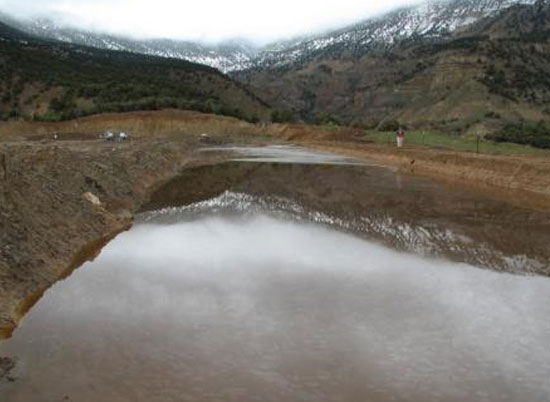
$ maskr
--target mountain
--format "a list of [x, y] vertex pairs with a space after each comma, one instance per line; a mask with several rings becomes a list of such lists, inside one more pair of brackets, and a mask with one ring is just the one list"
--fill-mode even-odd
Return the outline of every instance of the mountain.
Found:
[[[256, 90], [264, 99], [295, 111], [303, 120], [323, 122], [332, 121], [371, 127], [383, 127], [396, 120], [413, 128], [428, 128], [450, 132], [475, 135], [498, 131], [507, 125], [550, 120], [550, 36], [548, 28], [550, 15], [548, 0], [539, 0], [528, 4], [515, 4], [451, 32], [446, 24], [417, 24], [415, 29], [406, 30], [407, 34], [381, 43], [350, 41], [350, 46], [332, 43], [290, 63], [277, 64], [273, 63], [238, 73], [234, 75]], [[480, 8], [471, 8], [467, 14], [463, 14], [458, 4], [473, 6], [474, 2], [466, 0], [457, 0], [447, 4], [457, 6], [451, 14], [463, 17]], [[485, 5], [492, 10], [509, 3], [501, 1], [480, 1], [477, 6]], [[402, 15], [403, 11], [397, 11], [394, 16]], [[433, 16], [428, 20], [436, 21]]]
[[454, 32], [467, 27], [484, 18], [494, 16], [512, 6], [519, 4], [533, 4], [537, 0], [428, 0], [420, 5], [412, 7], [402, 8], [375, 18], [368, 19], [356, 25], [325, 34], [304, 39], [278, 43], [262, 50], [251, 62], [249, 69], [269, 69], [287, 66], [295, 64], [306, 63], [316, 57], [330, 54], [334, 56], [351, 54], [357, 56], [375, 50], [388, 49], [405, 40], [431, 39], [436, 40], [451, 36]]
[[250, 62], [257, 50], [252, 44], [245, 41], [229, 41], [216, 45], [208, 45], [194, 42], [165, 39], [158, 39], [138, 40], [124, 37], [65, 27], [46, 19], [39, 19], [29, 22], [12, 21], [12, 25], [15, 22], [16, 27], [35, 36], [104, 49], [124, 51], [156, 56], [170, 58], [176, 58], [210, 66], [218, 69], [223, 72], [227, 72], [248, 67]]
[[101, 49], [123, 51], [154, 56], [179, 59], [210, 66], [226, 73], [238, 69], [248, 68], [253, 57], [257, 54], [258, 50], [253, 44], [243, 40], [234, 40], [215, 45], [210, 45], [199, 43], [166, 39], [150, 39], [140, 40], [119, 36], [72, 28], [57, 24], [51, 20], [43, 18], [28, 21], [24, 20], [18, 20], [4, 13], [0, 13], [0, 21], [8, 25], [33, 36]]
[[51, 40], [41, 39], [0, 22], [0, 118], [5, 119], [24, 117], [45, 120], [59, 120], [102, 112], [114, 112], [168, 108], [188, 109], [230, 115], [253, 120], [269, 116], [269, 106], [252, 93], [243, 85], [222, 74], [216, 69], [207, 66], [186, 61], [101, 49]]
[[227, 73], [241, 70], [264, 68], [275, 68], [293, 64], [306, 62], [324, 52], [337, 53], [347, 52], [360, 53], [381, 47], [388, 47], [408, 38], [439, 38], [447, 36], [453, 32], [486, 17], [491, 16], [515, 4], [532, 4], [536, 0], [429, 0], [420, 6], [403, 8], [375, 18], [370, 18], [352, 26], [324, 34], [296, 38], [271, 44], [264, 47], [257, 47], [244, 41], [235, 40], [217, 45], [209, 45], [190, 42], [164, 39], [150, 40], [138, 40], [65, 27], [46, 19], [40, 19], [32, 21], [17, 21], [5, 16], [0, 15], [0, 19], [26, 32], [37, 36], [104, 49], [119, 50], [158, 56], [182, 59], [211, 66]]
[[[265, 116], [268, 108], [260, 99], [278, 106], [273, 120], [283, 120], [294, 117], [303, 121], [343, 123], [364, 127], [389, 128], [400, 122], [412, 128], [433, 129], [457, 134], [480, 135], [500, 131], [512, 124], [524, 131], [537, 132], [523, 127], [550, 119], [550, 49], [546, 24], [550, 19], [547, 0], [431, 0], [419, 6], [401, 9], [334, 32], [276, 43], [262, 49], [239, 43], [221, 45], [217, 48], [187, 43], [185, 49], [196, 52], [191, 56], [174, 52], [171, 56], [195, 58], [209, 64], [225, 50], [223, 69], [244, 86], [231, 81], [225, 84], [253, 102], [245, 107], [237, 106], [238, 112], [249, 118]], [[138, 75], [130, 88], [125, 88], [121, 70], [109, 84], [103, 84], [96, 70], [94, 84], [88, 84], [84, 75], [79, 75], [79, 88], [67, 92], [71, 97], [80, 96], [74, 112], [137, 107], [135, 97], [148, 99], [155, 90], [150, 76]], [[29, 37], [54, 36], [68, 41], [138, 52], [153, 52], [152, 48], [139, 48], [149, 41], [125, 41], [119, 38], [60, 28], [43, 22], [33, 28], [25, 24]], [[207, 92], [197, 89], [196, 81], [191, 85], [200, 99], [193, 107], [236, 114], [229, 96], [222, 98], [215, 93], [218, 78], [206, 86]], [[127, 60], [122, 70], [129, 68], [129, 59], [138, 64], [146, 60], [159, 64], [161, 59], [145, 57], [130, 53], [100, 50], [67, 43], [69, 49], [104, 60], [106, 56]], [[174, 95], [167, 92], [171, 86], [157, 77], [157, 107], [174, 103]], [[168, 57], [170, 46], [184, 46], [182, 41], [153, 41]], [[20, 109], [27, 103], [35, 105], [39, 96], [35, 94], [24, 99]], [[177, 64], [178, 60], [166, 59], [165, 66], [154, 71]], [[78, 70], [87, 62], [83, 56], [74, 69]], [[92, 103], [82, 97], [83, 93], [95, 96]], [[145, 92], [135, 91], [136, 87], [146, 87]], [[63, 96], [54, 98], [66, 104]], [[59, 82], [53, 74], [48, 80]], [[78, 76], [81, 72], [65, 72]], [[252, 88], [256, 98], [247, 91]]]

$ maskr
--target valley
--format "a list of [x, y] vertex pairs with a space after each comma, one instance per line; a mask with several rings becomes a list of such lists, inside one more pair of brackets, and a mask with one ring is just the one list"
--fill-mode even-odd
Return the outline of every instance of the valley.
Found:
[[[144, 35], [143, 18], [158, 30], [187, 28], [199, 20], [213, 34], [225, 24], [235, 33], [256, 8], [235, 5], [218, 21], [212, 10], [172, 1], [134, 4], [130, 14], [121, 0], [59, 4], [54, 0], [30, 8], [12, 2], [13, 11], [0, 8], [0, 400], [8, 402], [77, 401], [230, 401], [515, 402], [548, 400], [550, 311], [550, 1], [546, 0], [429, 0], [399, 7], [335, 26], [290, 38], [274, 11], [267, 20], [260, 9], [261, 35], [212, 43]], [[98, 17], [102, 24], [74, 24], [64, 11]], [[110, 32], [116, 18], [135, 27], [136, 37]], [[280, 40], [259, 44], [273, 21], [280, 23]], [[314, 10], [296, 6], [293, 11], [315, 19]]]
[[[142, 51], [138, 46], [100, 45], [117, 39], [87, 36], [77, 31], [71, 33], [47, 24], [42, 28], [5, 18], [11, 25], [3, 25], [3, 84], [4, 95], [0, 104], [3, 119], [62, 120], [97, 113], [174, 108], [233, 116], [253, 122], [263, 121], [329, 124], [367, 129], [394, 130], [400, 125], [413, 129], [446, 133], [451, 136], [520, 143], [545, 148], [550, 146], [550, 84], [549, 33], [550, 7], [545, 0], [523, 1], [494, 0], [481, 2], [454, 0], [444, 2], [434, 1], [421, 6], [403, 9], [321, 36], [276, 43], [253, 56], [254, 50], [232, 43], [223, 51], [236, 59], [249, 61], [222, 69], [229, 77], [203, 65], [176, 60], [181, 58], [208, 64], [207, 57], [217, 51], [208, 48], [190, 50], [195, 56], [170, 52], [163, 57], [157, 52]], [[156, 44], [167, 49], [177, 44], [160, 41]], [[41, 68], [43, 58], [50, 59], [45, 69]], [[94, 63], [84, 63], [85, 58], [92, 58]]]

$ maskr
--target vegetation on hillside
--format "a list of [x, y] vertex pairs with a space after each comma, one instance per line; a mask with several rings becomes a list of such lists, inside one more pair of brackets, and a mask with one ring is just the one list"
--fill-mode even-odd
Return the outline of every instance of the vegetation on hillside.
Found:
[[545, 148], [550, 149], [550, 126], [543, 121], [536, 124], [522, 122], [517, 124], [511, 124], [506, 126], [501, 130], [487, 136], [488, 139], [498, 142], [508, 142], [529, 145], [539, 148]]
[[[406, 130], [405, 147], [423, 147], [452, 150], [457, 151], [465, 151], [474, 153], [518, 155], [539, 156], [550, 157], [549, 149], [541, 149], [505, 141], [497, 141], [491, 134], [483, 138], [469, 138], [430, 131], [410, 131]], [[395, 147], [395, 132], [391, 131], [385, 132], [371, 130], [367, 130], [361, 138], [364, 141], [377, 143]]]
[[0, 108], [0, 118], [5, 119], [25, 117], [38, 120], [57, 121], [96, 113], [175, 108], [227, 115], [254, 121], [269, 114], [269, 107], [241, 84], [232, 80], [213, 68], [180, 60], [160, 58], [129, 53], [102, 50], [33, 38], [0, 23]]
[[[337, 44], [304, 56], [305, 58], [279, 68], [249, 70], [235, 75], [251, 86], [263, 97], [273, 104], [284, 103], [293, 109], [302, 121], [321, 125], [340, 124], [363, 128], [376, 128], [383, 131], [393, 131], [401, 124], [411, 128], [445, 132], [451, 135], [481, 136], [502, 130], [507, 125], [517, 125], [524, 121], [535, 126], [540, 118], [550, 123], [550, 4], [541, 0], [537, 4], [512, 7], [497, 15], [474, 24], [465, 30], [461, 30], [440, 38], [417, 36], [390, 46], [349, 49]], [[507, 135], [508, 140], [540, 147], [545, 142], [538, 140], [519, 140], [517, 135]]]

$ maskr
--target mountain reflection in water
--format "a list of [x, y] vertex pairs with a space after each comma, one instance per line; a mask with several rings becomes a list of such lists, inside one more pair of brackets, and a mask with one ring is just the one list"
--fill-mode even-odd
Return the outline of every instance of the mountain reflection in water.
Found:
[[29, 314], [12, 339], [0, 345], [0, 354], [19, 356], [17, 381], [0, 386], [0, 399], [8, 401], [78, 400], [157, 401], [474, 401], [542, 401], [550, 399], [550, 349], [546, 346], [550, 335], [550, 280], [543, 277], [516, 276], [398, 252], [323, 225], [279, 218], [261, 212], [239, 213], [213, 210], [183, 219], [175, 210], [163, 212], [161, 220], [152, 216], [109, 244], [99, 257], [50, 290]]

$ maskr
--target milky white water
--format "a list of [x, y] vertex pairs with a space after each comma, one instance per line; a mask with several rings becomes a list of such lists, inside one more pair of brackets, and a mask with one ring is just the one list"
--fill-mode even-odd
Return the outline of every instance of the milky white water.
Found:
[[10, 340], [0, 344], [0, 355], [17, 356], [16, 382], [0, 384], [0, 401], [369, 401], [550, 401], [550, 280], [544, 277], [511, 275], [398, 252], [322, 225], [286, 220], [256, 211], [248, 214], [202, 213], [198, 217], [149, 218], [110, 243], [93, 263], [86, 264], [66, 280], [54, 286], [32, 310]]
[[237, 162], [275, 163], [284, 164], [328, 165], [337, 166], [376, 166], [378, 165], [366, 161], [329, 152], [313, 151], [301, 147], [285, 145], [273, 145], [261, 147], [239, 146], [210, 147], [200, 150], [203, 152], [224, 152], [233, 154], [232, 161]]

